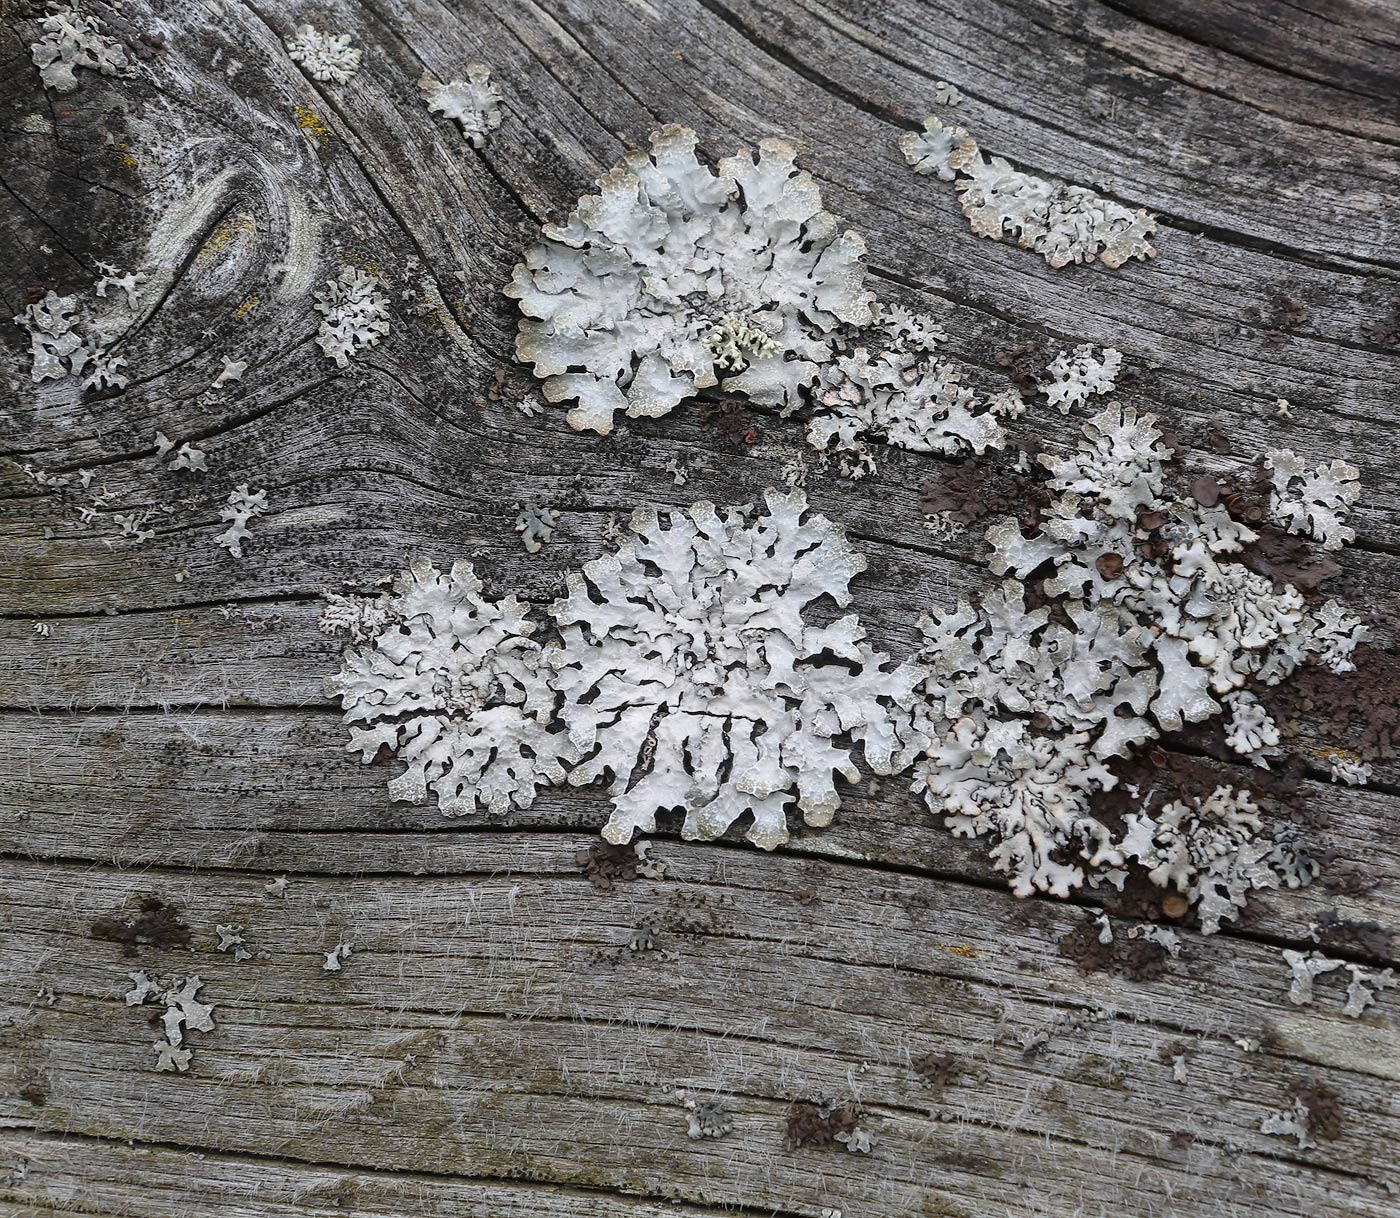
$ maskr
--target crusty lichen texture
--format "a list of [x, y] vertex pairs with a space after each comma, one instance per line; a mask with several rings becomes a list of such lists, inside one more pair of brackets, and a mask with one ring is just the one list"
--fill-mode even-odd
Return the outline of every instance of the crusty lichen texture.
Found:
[[984, 397], [962, 383], [963, 369], [936, 356], [936, 349], [945, 336], [932, 318], [893, 306], [876, 306], [874, 324], [860, 332], [859, 344], [820, 369], [814, 410], [807, 427], [807, 441], [832, 459], [842, 474], [857, 479], [877, 470], [870, 440], [916, 452], [959, 455], [1003, 448], [1006, 436], [997, 416], [1013, 412], [1021, 403], [1017, 391]]
[[347, 652], [342, 669], [328, 684], [340, 698], [352, 736], [348, 748], [370, 763], [384, 747], [406, 764], [406, 771], [389, 782], [391, 798], [422, 804], [431, 792], [444, 815], [457, 816], [484, 809], [494, 814], [531, 806], [538, 788], [559, 782], [573, 748], [564, 732], [550, 729], [554, 698], [527, 608], [512, 595], [495, 602], [482, 597], [482, 585], [470, 563], [456, 563], [447, 574], [420, 558], [398, 577], [391, 593], [367, 600], [359, 612], [347, 612], [347, 598], [335, 598], [321, 627], [367, 641]]
[[551, 608], [564, 644], [549, 653], [562, 703], [560, 715], [583, 759], [569, 776], [575, 786], [609, 774], [614, 811], [603, 833], [610, 842], [626, 843], [636, 830], [651, 831], [659, 810], [684, 809], [683, 836], [714, 839], [747, 815], [749, 840], [768, 850], [788, 840], [786, 810], [794, 802], [808, 825], [828, 825], [841, 802], [832, 777], [860, 778], [850, 749], [836, 738], [854, 739], [874, 772], [887, 775], [906, 767], [916, 750], [907, 712], [922, 670], [910, 665], [894, 666], [870, 646], [855, 614], [822, 625], [806, 619], [808, 607], [824, 599], [841, 608], [850, 603], [849, 581], [866, 566], [839, 528], [820, 515], [807, 515], [804, 495], [767, 493], [767, 511], [752, 520], [737, 508], [721, 512], [707, 502], [668, 517], [640, 510], [631, 518], [632, 539], [569, 577], [568, 594]]
[[576, 401], [567, 418], [575, 430], [611, 431], [617, 416], [663, 416], [698, 391], [717, 384], [764, 404], [792, 411], [832, 355], [830, 334], [839, 324], [865, 325], [870, 319], [872, 294], [863, 288], [865, 243], [823, 209], [820, 191], [808, 173], [796, 167], [794, 148], [778, 138], [760, 141], [757, 157], [747, 152], [723, 159], [714, 170], [697, 159], [695, 131], [671, 124], [652, 136], [649, 150], [630, 153], [598, 181], [598, 193], [581, 198], [566, 223], [544, 226], [544, 240], [528, 249], [504, 291], [521, 305], [517, 353], [543, 379], [545, 396], [552, 402]]
[[922, 132], [908, 132], [901, 138], [901, 149], [914, 172], [954, 182], [962, 209], [975, 234], [999, 240], [1011, 236], [1021, 247], [1040, 253], [1052, 268], [1096, 260], [1114, 270], [1130, 259], [1150, 259], [1156, 251], [1147, 238], [1156, 230], [1156, 220], [1143, 209], [1129, 209], [1080, 186], [1051, 182], [1014, 169], [1003, 157], [986, 157], [965, 128], [946, 125], [935, 116], [927, 116]]
[[1258, 764], [1267, 764], [1279, 734], [1247, 687], [1276, 685], [1309, 660], [1344, 673], [1366, 632], [1361, 621], [1334, 600], [1311, 605], [1299, 590], [1248, 570], [1237, 558], [1259, 535], [1225, 509], [1166, 494], [1164, 464], [1169, 456], [1153, 418], [1113, 402], [1085, 424], [1076, 452], [1039, 457], [1054, 497], [1034, 534], [1009, 517], [988, 529], [993, 573], [1006, 577], [975, 609], [967, 602], [926, 619], [926, 730], [934, 742], [918, 768], [916, 787], [956, 833], [991, 839], [993, 861], [1022, 896], [1038, 890], [1065, 896], [1091, 873], [1115, 870], [1136, 858], [1156, 884], [1178, 888], [1197, 904], [1205, 931], [1236, 912], [1249, 888], [1307, 883], [1316, 868], [1293, 838], [1265, 836], [1247, 792], [1220, 791], [1197, 805], [1172, 804], [1157, 816], [1135, 818], [1125, 841], [1090, 811], [1091, 797], [1118, 784], [1108, 765], [1161, 734], [1229, 712], [1228, 747]]

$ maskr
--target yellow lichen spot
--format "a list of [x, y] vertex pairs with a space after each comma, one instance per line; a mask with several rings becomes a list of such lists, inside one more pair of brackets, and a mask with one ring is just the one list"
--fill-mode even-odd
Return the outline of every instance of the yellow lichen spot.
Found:
[[974, 959], [979, 957], [981, 951], [970, 945], [938, 943], [937, 947], [961, 958], [968, 959]]
[[193, 617], [180, 617], [176, 616], [169, 619], [170, 623], [178, 626], [179, 625], [189, 624], [193, 622]]
[[1318, 757], [1326, 759], [1335, 759], [1350, 762], [1359, 762], [1361, 758], [1359, 753], [1341, 747], [1323, 744], [1309, 747], [1307, 751]]
[[128, 146], [125, 142], [121, 142], [116, 145], [119, 152], [119, 158], [124, 166], [131, 168], [136, 168], [138, 164], [136, 157], [128, 150]]
[[298, 105], [295, 109], [295, 115], [298, 126], [320, 145], [325, 146], [329, 144], [330, 138], [330, 133], [321, 117], [314, 111]]
[[244, 301], [234, 312], [234, 317], [239, 321], [245, 320], [250, 313], [260, 304], [260, 297], [254, 296]]
[[241, 239], [251, 243], [256, 238], [256, 224], [253, 217], [245, 213], [239, 213], [223, 224], [211, 234], [202, 247], [197, 258], [199, 264], [206, 265]]
[[352, 250], [341, 255], [341, 261], [346, 265], [352, 266], [387, 283], [387, 279], [379, 262], [368, 260], [363, 256]]

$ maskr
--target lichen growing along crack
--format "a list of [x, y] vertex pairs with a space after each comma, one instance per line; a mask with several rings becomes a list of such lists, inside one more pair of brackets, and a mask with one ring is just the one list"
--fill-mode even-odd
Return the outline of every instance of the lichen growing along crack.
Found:
[[472, 147], [482, 148], [489, 134], [501, 125], [501, 93], [492, 80], [489, 67], [473, 62], [467, 66], [467, 80], [453, 79], [445, 83], [425, 71], [418, 81], [420, 94], [428, 110], [455, 121], [465, 139]]
[[923, 132], [906, 132], [899, 144], [913, 172], [954, 182], [962, 209], [976, 235], [1001, 240], [1009, 235], [1022, 247], [1040, 253], [1052, 268], [1097, 260], [1114, 270], [1130, 259], [1149, 259], [1157, 253], [1148, 240], [1157, 223], [1144, 209], [1128, 209], [1083, 187], [1051, 182], [1014, 169], [1003, 157], [986, 157], [965, 128], [947, 125], [932, 114], [924, 119]]

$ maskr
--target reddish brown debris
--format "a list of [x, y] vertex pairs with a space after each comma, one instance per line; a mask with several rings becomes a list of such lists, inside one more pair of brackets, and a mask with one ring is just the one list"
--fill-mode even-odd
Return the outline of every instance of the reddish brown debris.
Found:
[[960, 1069], [956, 1056], [949, 1054], [940, 1054], [930, 1051], [912, 1060], [911, 1064], [916, 1075], [935, 1085], [946, 1085], [955, 1081]]
[[1344, 1120], [1340, 1093], [1320, 1081], [1314, 1080], [1307, 1083], [1292, 1083], [1288, 1089], [1290, 1096], [1300, 1101], [1308, 1111], [1305, 1124], [1308, 1131], [1313, 1137], [1331, 1140], [1340, 1136]]
[[1082, 975], [1101, 972], [1139, 982], [1156, 980], [1167, 972], [1169, 955], [1164, 946], [1145, 939], [1131, 939], [1116, 934], [1108, 943], [1100, 942], [1101, 922], [1091, 918], [1067, 933], [1059, 942], [1060, 953], [1075, 962]]
[[852, 1109], [845, 1107], [824, 1108], [812, 1103], [801, 1102], [794, 1105], [789, 1113], [784, 1141], [784, 1149], [790, 1151], [807, 1146], [826, 1146], [835, 1142], [837, 1133], [848, 1133], [856, 1127], [858, 1118]]
[[610, 891], [616, 881], [634, 881], [638, 875], [638, 860], [634, 848], [631, 844], [620, 846], [601, 840], [595, 840], [587, 846], [580, 846], [576, 852], [576, 858], [582, 871], [600, 891]]
[[1218, 481], [1212, 475], [1202, 475], [1193, 481], [1191, 488], [1191, 494], [1198, 504], [1204, 507], [1213, 507], [1219, 502], [1221, 493]]
[[700, 414], [701, 423], [735, 445], [753, 444], [759, 439], [760, 432], [747, 407], [741, 402], [733, 400], [713, 401], [701, 401]]
[[1033, 395], [1039, 391], [1042, 379], [1051, 360], [1050, 356], [1035, 343], [1025, 343], [1014, 346], [998, 348], [993, 354], [993, 359], [997, 366], [1005, 370], [1007, 375], [1025, 395]]
[[159, 897], [151, 896], [138, 899], [138, 915], [133, 920], [112, 916], [95, 919], [90, 926], [90, 934], [95, 938], [121, 944], [124, 956], [136, 956], [138, 945], [160, 948], [188, 947], [192, 939], [192, 928], [181, 921], [175, 906], [166, 906]]
[[1119, 553], [1109, 552], [1098, 556], [1095, 562], [1096, 567], [1101, 577], [1106, 580], [1116, 580], [1122, 575], [1124, 564], [1123, 558]]
[[1272, 525], [1262, 523], [1254, 527], [1259, 535], [1258, 540], [1245, 547], [1240, 556], [1241, 563], [1250, 570], [1271, 579], [1276, 593], [1289, 583], [1304, 593], [1317, 591], [1325, 581], [1337, 575], [1341, 568], [1334, 558], [1326, 552]]

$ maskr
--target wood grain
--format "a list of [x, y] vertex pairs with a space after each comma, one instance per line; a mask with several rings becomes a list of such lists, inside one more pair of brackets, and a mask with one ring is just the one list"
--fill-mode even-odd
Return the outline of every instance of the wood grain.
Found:
[[[27, 54], [37, 22], [12, 16], [0, 54], [0, 305], [16, 314], [35, 289], [86, 292], [99, 259], [146, 270], [140, 309], [121, 341], [132, 384], [97, 396], [29, 382], [18, 327], [3, 337], [0, 491], [0, 1203], [26, 1215], [558, 1215], [570, 1218], [1138, 1216], [1394, 1215], [1400, 1050], [1395, 994], [1348, 1020], [1337, 973], [1319, 980], [1316, 1005], [1292, 1006], [1280, 947], [1310, 948], [1308, 924], [1329, 910], [1391, 928], [1400, 891], [1400, 766], [1387, 761], [1360, 790], [1326, 782], [1327, 725], [1303, 719], [1304, 793], [1339, 867], [1365, 872], [1367, 891], [1268, 893], [1250, 925], [1185, 943], [1158, 980], [1079, 974], [1058, 943], [1097, 913], [1098, 899], [1015, 901], [976, 845], [949, 837], [899, 779], [854, 789], [835, 824], [774, 855], [658, 835], [666, 876], [595, 889], [576, 861], [607, 813], [602, 791], [548, 791], [527, 814], [459, 821], [387, 800], [388, 766], [358, 764], [323, 686], [337, 649], [315, 629], [322, 589], [378, 580], [415, 556], [473, 559], [491, 590], [547, 603], [632, 507], [749, 502], [802, 461], [813, 506], [845, 524], [870, 561], [853, 603], [881, 646], [906, 654], [920, 614], [988, 584], [978, 531], [940, 540], [925, 530], [918, 496], [940, 459], [887, 452], [877, 477], [854, 485], [812, 464], [798, 422], [757, 412], [758, 442], [736, 448], [686, 408], [600, 437], [571, 434], [557, 409], [530, 419], [514, 405], [534, 387], [512, 358], [515, 315], [498, 289], [542, 220], [560, 217], [595, 176], [664, 121], [693, 125], [713, 157], [777, 133], [795, 141], [830, 206], [866, 238], [875, 291], [945, 318], [950, 351], [989, 387], [1005, 385], [995, 353], [1022, 342], [1114, 344], [1138, 374], [1121, 398], [1177, 430], [1199, 470], [1241, 475], [1265, 446], [1351, 460], [1365, 471], [1357, 544], [1344, 558], [1349, 599], [1393, 614], [1400, 601], [1399, 373], [1400, 20], [1386, 3], [1208, 3], [735, 0], [328, 0], [311, 8], [231, 1], [94, 3], [92, 13], [167, 40], [130, 80], [81, 73], [78, 93], [45, 97]], [[963, 90], [954, 118], [1019, 167], [1089, 185], [1162, 219], [1152, 263], [1052, 270], [1024, 250], [971, 237], [950, 188], [908, 172], [897, 137], [930, 109], [936, 80]], [[376, 268], [392, 288], [390, 338], [341, 371], [316, 348], [312, 293], [344, 263]], [[156, 1074], [146, 1014], [121, 998], [132, 969], [202, 977], [216, 1020], [185, 1075]], [[505, 94], [504, 122], [481, 151], [421, 106], [415, 83], [425, 69], [445, 79], [486, 61]], [[364, 65], [348, 86], [317, 85], [287, 59], [280, 42], [301, 20], [355, 35]], [[1342, 1135], [1306, 1152], [1258, 1129], [1298, 1083], [1340, 1094]], [[859, 1108], [873, 1152], [782, 1147], [791, 1104], [827, 1100]], [[120, 948], [90, 930], [153, 894], [176, 908], [194, 935], [190, 949]], [[269, 491], [242, 562], [214, 545], [224, 496], [241, 482]], [[22, 464], [108, 486], [113, 506], [84, 526], [74, 491], [37, 487]], [[691, 1142], [678, 1088], [729, 1104], [733, 1133]], [[561, 511], [556, 539], [531, 558], [511, 528], [526, 498]], [[172, 473], [156, 460], [154, 431], [206, 448], [209, 474]], [[140, 547], [117, 537], [110, 512], [150, 508], [157, 536]], [[1017, 434], [1063, 445], [1070, 421], [1033, 407]], [[933, 1087], [912, 1068], [930, 1050], [958, 1058], [958, 1080]], [[217, 925], [234, 923], [258, 955], [239, 964], [215, 950]], [[211, 392], [224, 353], [250, 363], [243, 380]], [[342, 938], [357, 948], [339, 974], [321, 965]], [[1341, 953], [1374, 968], [1395, 957], [1356, 946]], [[628, 949], [641, 928], [656, 932], [656, 951]]]

